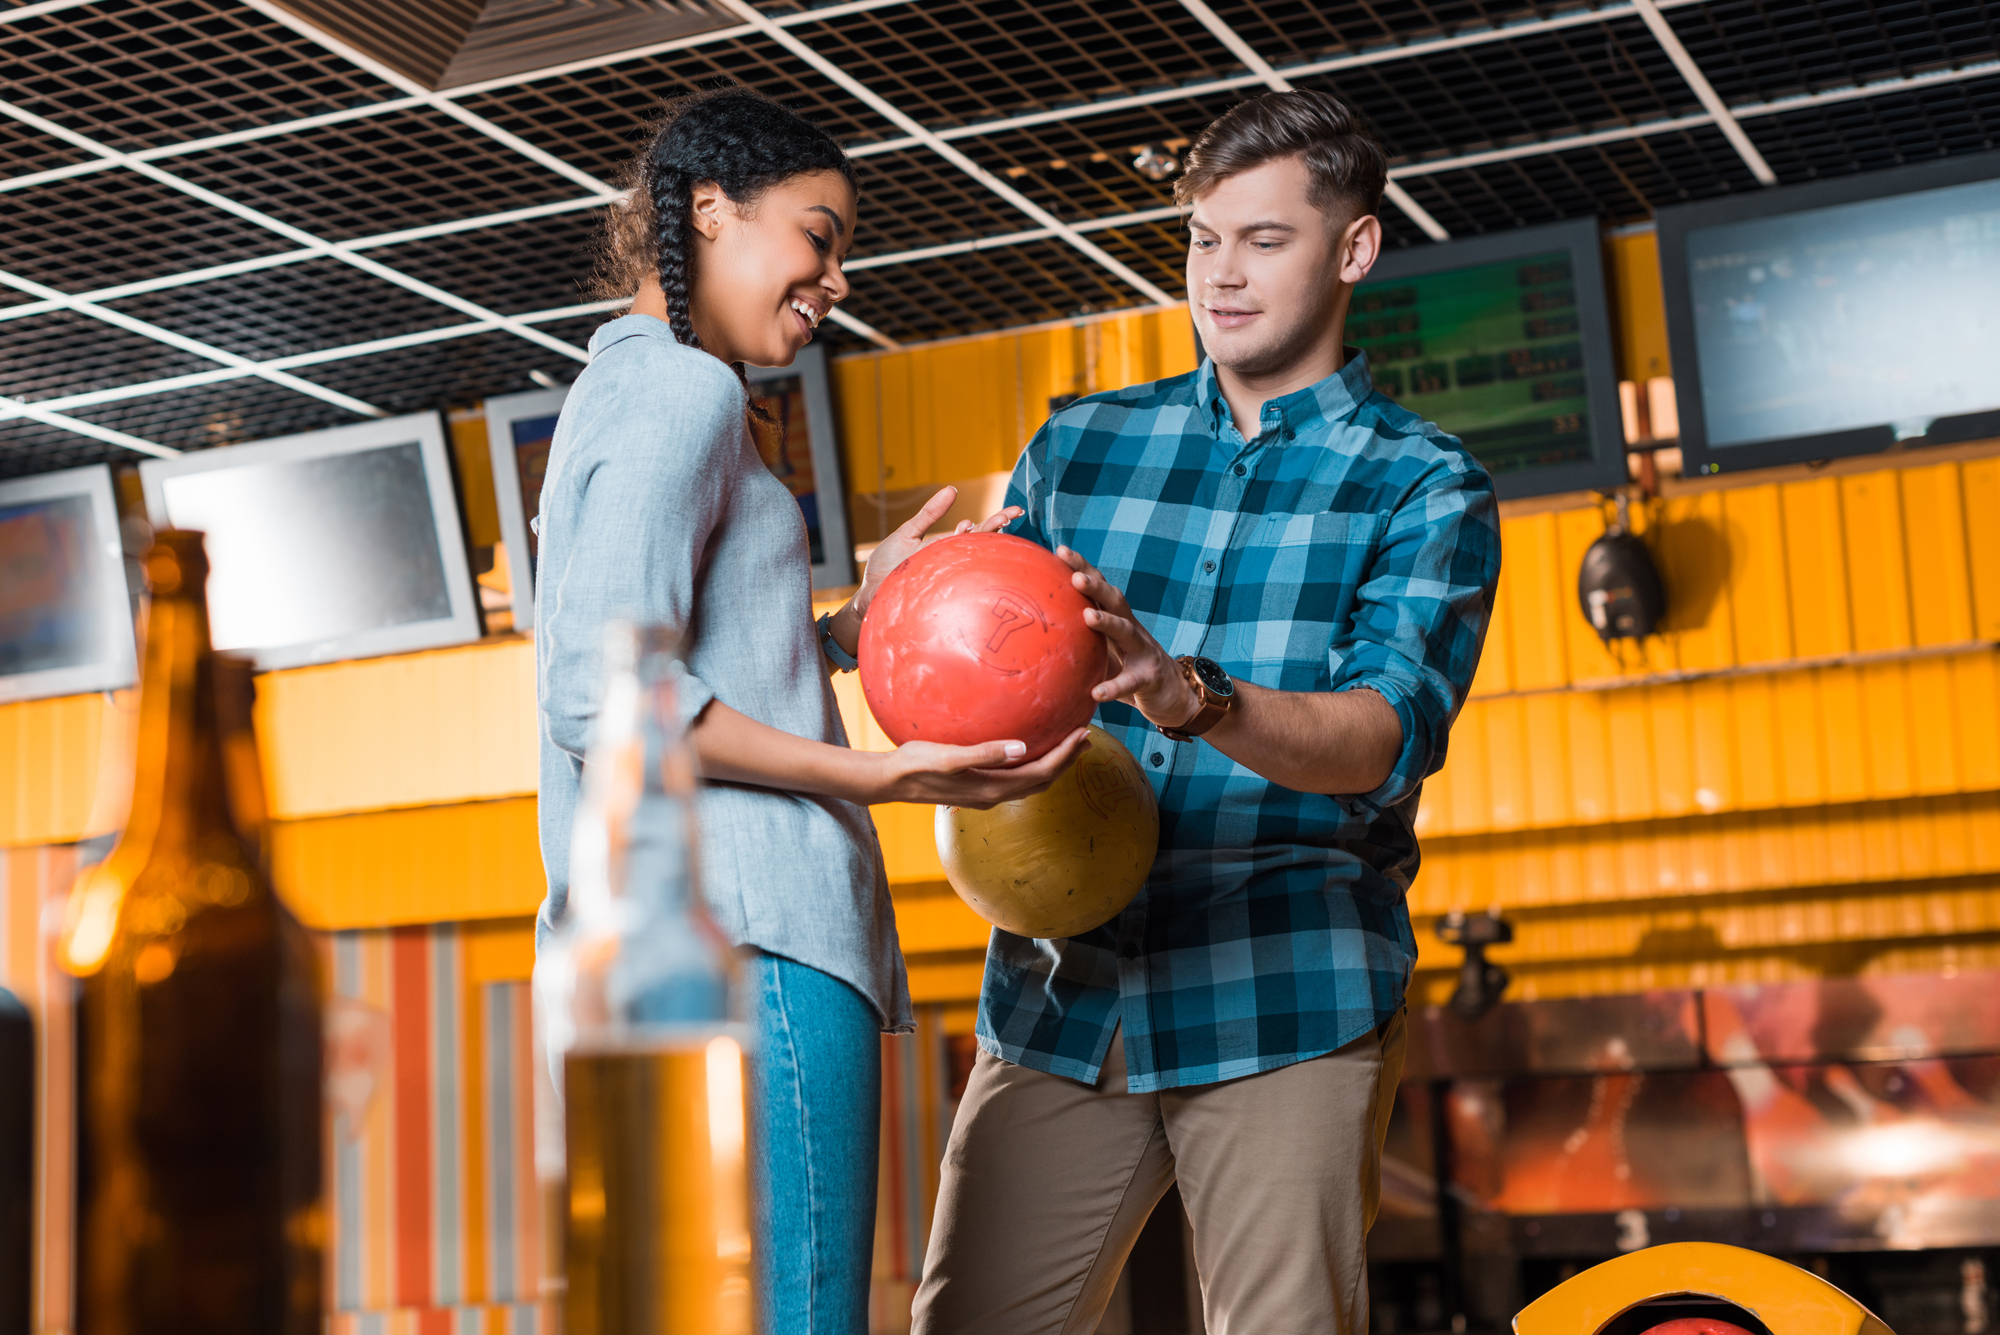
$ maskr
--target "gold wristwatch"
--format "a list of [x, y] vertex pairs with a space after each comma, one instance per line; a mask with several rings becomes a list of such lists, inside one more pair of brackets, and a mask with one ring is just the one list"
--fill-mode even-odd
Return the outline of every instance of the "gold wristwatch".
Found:
[[1194, 715], [1177, 729], [1156, 724], [1159, 733], [1175, 741], [1190, 741], [1212, 728], [1233, 706], [1235, 699], [1235, 686], [1228, 673], [1212, 660], [1197, 656], [1181, 656], [1177, 660], [1187, 680], [1197, 693], [1201, 702]]

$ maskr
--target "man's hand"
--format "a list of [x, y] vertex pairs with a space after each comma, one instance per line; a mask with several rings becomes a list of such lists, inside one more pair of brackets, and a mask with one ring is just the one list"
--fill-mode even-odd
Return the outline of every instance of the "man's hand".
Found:
[[1093, 698], [1100, 703], [1121, 699], [1136, 708], [1154, 725], [1176, 728], [1192, 720], [1202, 702], [1178, 663], [1136, 619], [1122, 592], [1111, 587], [1099, 571], [1074, 550], [1058, 546], [1055, 554], [1074, 570], [1072, 585], [1096, 606], [1085, 612], [1085, 622], [1105, 636], [1111, 648], [1113, 675], [1093, 689]]

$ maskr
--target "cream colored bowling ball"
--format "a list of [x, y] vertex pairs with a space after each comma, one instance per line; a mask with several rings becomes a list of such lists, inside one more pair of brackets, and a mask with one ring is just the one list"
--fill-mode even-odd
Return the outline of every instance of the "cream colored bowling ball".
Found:
[[935, 820], [936, 844], [950, 883], [965, 903], [984, 919], [1008, 932], [1032, 938], [1064, 938], [1082, 934], [1110, 920], [1132, 900], [1150, 871], [1157, 852], [1159, 821], [1155, 796], [1135, 757], [1109, 733], [1092, 725], [1089, 749], [1043, 793], [982, 811], [939, 805]]

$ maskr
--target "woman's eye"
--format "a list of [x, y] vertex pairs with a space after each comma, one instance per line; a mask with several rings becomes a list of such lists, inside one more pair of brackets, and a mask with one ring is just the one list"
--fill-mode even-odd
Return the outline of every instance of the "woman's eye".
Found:
[[829, 242], [820, 234], [809, 229], [808, 234], [817, 251], [824, 253], [829, 249]]

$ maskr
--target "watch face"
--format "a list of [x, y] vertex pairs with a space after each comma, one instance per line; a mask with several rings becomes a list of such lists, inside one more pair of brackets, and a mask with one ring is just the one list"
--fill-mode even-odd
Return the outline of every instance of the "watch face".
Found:
[[1210, 691], [1219, 696], [1228, 697], [1233, 696], [1234, 690], [1233, 680], [1217, 663], [1204, 657], [1197, 656], [1192, 659], [1192, 664], [1199, 679]]

